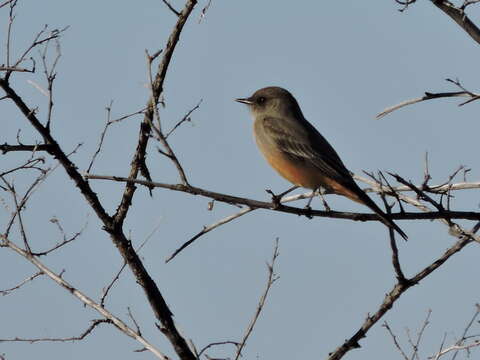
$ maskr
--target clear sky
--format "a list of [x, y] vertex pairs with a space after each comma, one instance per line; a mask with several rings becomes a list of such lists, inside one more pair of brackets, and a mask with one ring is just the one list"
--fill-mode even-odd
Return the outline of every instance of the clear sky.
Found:
[[[160, 110], [164, 128], [170, 128], [203, 98], [191, 121], [176, 131], [170, 140], [193, 185], [211, 190], [268, 201], [267, 187], [279, 193], [291, 186], [266, 164], [253, 142], [250, 116], [245, 106], [232, 101], [265, 86], [276, 85], [289, 89], [298, 100], [305, 115], [333, 145], [351, 172], [389, 170], [419, 184], [423, 179], [424, 155], [428, 150], [433, 184], [443, 183], [460, 164], [469, 167], [468, 181], [478, 181], [479, 102], [457, 108], [458, 99], [432, 101], [402, 109], [378, 121], [374, 115], [390, 105], [422, 95], [424, 91], [457, 91], [445, 78], [457, 78], [474, 92], [480, 79], [478, 68], [479, 47], [457, 25], [425, 0], [400, 13], [394, 1], [227, 1], [213, 0], [204, 20], [197, 22], [206, 1], [201, 1], [183, 31], [165, 82], [165, 108]], [[280, 239], [279, 279], [273, 287], [265, 309], [244, 352], [246, 359], [303, 359], [324, 358], [357, 330], [367, 315], [375, 311], [395, 281], [386, 229], [382, 224], [318, 218], [311, 220], [298, 216], [258, 210], [207, 234], [167, 265], [164, 258], [204, 227], [240, 210], [236, 207], [217, 203], [212, 211], [207, 211], [208, 199], [156, 188], [152, 198], [145, 189], [138, 190], [124, 228], [138, 247], [153, 230], [157, 230], [140, 254], [170, 306], [180, 330], [200, 348], [213, 341], [239, 340], [253, 315], [267, 276], [265, 263], [271, 256], [275, 237]], [[87, 168], [105, 121], [105, 108], [113, 99], [113, 118], [142, 109], [148, 98], [145, 48], [152, 53], [163, 46], [177, 18], [159, 1], [46, 1], [20, 0], [13, 29], [13, 53], [18, 56], [45, 23], [54, 29], [71, 25], [61, 40], [62, 55], [55, 84], [53, 134], [67, 153], [80, 143], [84, 144], [72, 158], [82, 172]], [[34, 196], [24, 215], [32, 245], [42, 251], [61, 239], [51, 218], [58, 218], [67, 234], [73, 234], [87, 224], [82, 236], [71, 245], [42, 260], [95, 300], [123, 264], [120, 256], [78, 190], [59, 167]], [[430, 308], [433, 312], [421, 352], [422, 359], [436, 352], [446, 332], [446, 345], [455, 342], [479, 301], [479, 244], [472, 244], [419, 285], [407, 291], [385, 318], [405, 343], [407, 326], [415, 334]], [[0, 297], [0, 338], [73, 336], [82, 332], [98, 316], [48, 279], [40, 278], [11, 295]], [[48, 358], [72, 360], [90, 358], [151, 359], [149, 352], [131, 353], [141, 346], [112, 327], [103, 325], [83, 342], [52, 344], [0, 343], [0, 353], [9, 359]], [[455, 241], [439, 221], [398, 221], [411, 240], [399, 243], [401, 260], [407, 275], [412, 275], [439, 256]], [[129, 271], [123, 272], [106, 305], [115, 314], [128, 322], [127, 307], [131, 308], [146, 337], [175, 359], [171, 346], [156, 329], [151, 309]], [[127, 177], [141, 117], [134, 117], [111, 127], [92, 173]], [[346, 359], [382, 359], [399, 357], [381, 320]], [[15, 143], [18, 129], [25, 144], [40, 140], [14, 106], [2, 100], [0, 107], [2, 126], [0, 143]], [[8, 249], [0, 249], [0, 290], [13, 286], [36, 271]], [[46, 118], [47, 100], [30, 82], [46, 86], [40, 70], [35, 74], [14, 74], [12, 84], [31, 107], [38, 107], [41, 119]], [[157, 152], [153, 141], [148, 152], [148, 166], [155, 181], [177, 183], [175, 168]], [[110, 213], [116, 210], [123, 188], [121, 183], [90, 182]], [[478, 189], [455, 194], [452, 209], [478, 211]], [[328, 196], [329, 205], [335, 210], [364, 211], [368, 209], [336, 196]], [[0, 170], [12, 167], [27, 157], [26, 153], [0, 156]], [[0, 8], [1, 64], [6, 56], [4, 46], [8, 11]], [[230, 356], [233, 349], [226, 347], [209, 353], [212, 357]], [[0, 220], [3, 229], [10, 211], [2, 205]], [[19, 189], [27, 185], [27, 176], [16, 179]], [[8, 195], [0, 192], [0, 202], [5, 203]], [[184, 1], [171, 2], [180, 10]], [[312, 207], [322, 208], [317, 199]]]

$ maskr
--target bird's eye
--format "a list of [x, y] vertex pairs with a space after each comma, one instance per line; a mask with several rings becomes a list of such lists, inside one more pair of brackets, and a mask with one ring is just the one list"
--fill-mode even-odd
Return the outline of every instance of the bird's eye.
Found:
[[265, 103], [266, 100], [265, 97], [259, 97], [257, 100], [258, 105], [259, 104], [261, 104]]

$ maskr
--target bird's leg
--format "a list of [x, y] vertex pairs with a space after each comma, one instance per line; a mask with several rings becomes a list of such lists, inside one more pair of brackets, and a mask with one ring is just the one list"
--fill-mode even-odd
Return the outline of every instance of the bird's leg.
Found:
[[269, 189], [266, 189], [266, 192], [270, 194], [272, 197], [272, 201], [276, 207], [277, 207], [281, 205], [281, 200], [285, 195], [298, 188], [298, 186], [294, 186], [277, 195], [273, 193], [274, 192]]
[[311, 210], [311, 206], [310, 206], [313, 199], [314, 198], [317, 191], [317, 189], [314, 189], [313, 188], [312, 193], [308, 201], [306, 207], [305, 205], [305, 209], [310, 210]]
[[312, 194], [306, 206], [304, 207], [311, 210], [311, 209], [310, 205], [317, 192], [320, 197], [323, 205], [325, 209], [327, 212], [331, 211], [331, 209], [323, 196], [322, 192], [320, 188], [319, 188], [312, 190]]
[[330, 212], [331, 210], [331, 209], [325, 199], [322, 193], [323, 192], [319, 190], [318, 192], [320, 197], [322, 201], [322, 203], [325, 209], [325, 211]]

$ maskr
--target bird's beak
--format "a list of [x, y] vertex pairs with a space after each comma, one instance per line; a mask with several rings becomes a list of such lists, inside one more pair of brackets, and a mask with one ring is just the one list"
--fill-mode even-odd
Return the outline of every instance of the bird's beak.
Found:
[[253, 104], [253, 100], [252, 102], [251, 98], [238, 98], [236, 99], [235, 100], [235, 101], [249, 105], [252, 105]]

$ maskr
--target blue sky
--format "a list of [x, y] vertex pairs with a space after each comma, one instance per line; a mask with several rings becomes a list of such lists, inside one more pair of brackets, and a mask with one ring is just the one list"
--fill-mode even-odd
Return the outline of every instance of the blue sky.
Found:
[[[394, 1], [291, 2], [283, 1], [213, 1], [205, 19], [198, 21], [204, 2], [200, 2], [182, 34], [165, 82], [165, 108], [160, 110], [164, 128], [170, 128], [202, 99], [191, 120], [171, 135], [171, 142], [193, 185], [212, 190], [268, 201], [267, 187], [279, 193], [290, 185], [265, 163], [253, 141], [250, 117], [246, 108], [232, 99], [248, 96], [258, 88], [271, 85], [286, 87], [297, 97], [306, 118], [329, 140], [352, 172], [389, 170], [417, 183], [423, 181], [423, 158], [428, 150], [433, 184], [442, 183], [460, 164], [471, 168], [467, 180], [478, 181], [478, 102], [457, 108], [455, 99], [431, 101], [404, 108], [378, 121], [374, 116], [388, 106], [427, 92], [457, 91], [445, 78], [459, 78], [467, 88], [476, 91], [479, 48], [459, 27], [427, 1], [419, 2], [401, 14]], [[203, 227], [239, 210], [235, 207], [217, 203], [212, 211], [207, 210], [208, 199], [156, 189], [153, 198], [142, 188], [137, 193], [124, 229], [138, 246], [155, 228], [159, 227], [141, 253], [146, 266], [161, 289], [182, 332], [200, 348], [213, 341], [238, 340], [251, 319], [267, 276], [265, 263], [271, 256], [275, 237], [280, 239], [279, 279], [273, 287], [265, 309], [244, 352], [246, 358], [324, 358], [357, 330], [368, 313], [374, 312], [395, 281], [387, 235], [384, 225], [320, 218], [310, 220], [297, 216], [258, 210], [207, 234], [167, 265], [163, 259]], [[53, 135], [68, 153], [80, 142], [84, 144], [72, 158], [83, 172], [95, 151], [106, 116], [105, 108], [113, 99], [113, 118], [142, 109], [149, 97], [145, 49], [153, 52], [163, 47], [176, 19], [161, 1], [125, 2], [77, 2], [20, 0], [12, 36], [14, 54], [19, 54], [45, 23], [54, 29], [71, 26], [61, 39], [62, 53], [55, 85]], [[95, 299], [122, 265], [121, 258], [89, 207], [62, 170], [58, 168], [36, 193], [24, 214], [33, 246], [44, 249], [57, 242], [60, 237], [50, 219], [56, 216], [69, 235], [88, 225], [82, 236], [69, 246], [42, 260], [57, 271], [66, 270], [64, 278]], [[385, 318], [404, 341], [407, 326], [415, 334], [429, 309], [433, 310], [421, 354], [425, 358], [436, 351], [445, 332], [451, 344], [473, 313], [480, 294], [477, 285], [479, 248], [474, 243], [419, 285], [406, 292]], [[73, 336], [82, 332], [97, 315], [46, 278], [36, 280], [14, 294], [0, 298], [0, 337]], [[55, 344], [0, 344], [0, 353], [10, 360], [35, 357], [77, 359], [107, 355], [115, 359], [152, 358], [149, 353], [131, 353], [140, 346], [110, 326], [104, 326], [83, 342]], [[411, 239], [398, 245], [406, 274], [410, 276], [438, 257], [455, 241], [440, 222], [402, 220], [398, 223]], [[152, 314], [143, 294], [128, 270], [123, 273], [107, 304], [111, 311], [127, 321], [127, 307], [131, 308], [146, 337], [175, 359], [172, 349], [155, 327]], [[112, 126], [92, 174], [127, 176], [141, 117], [134, 117]], [[346, 359], [395, 358], [398, 354], [380, 321]], [[3, 123], [0, 142], [14, 143], [19, 128], [25, 144], [39, 139], [13, 105], [2, 100], [0, 110]], [[0, 251], [1, 289], [8, 288], [35, 272], [29, 264], [4, 248]], [[34, 74], [15, 74], [11, 82], [31, 107], [38, 106], [40, 119], [46, 117], [47, 99], [31, 85], [31, 80], [45, 87], [41, 71]], [[147, 162], [155, 181], [177, 183], [175, 168], [151, 144]], [[116, 210], [123, 188], [119, 183], [91, 182], [110, 213]], [[454, 194], [453, 209], [478, 211], [479, 200], [477, 189]], [[335, 210], [362, 211], [369, 210], [337, 196], [328, 196], [329, 205]], [[29, 155], [11, 154], [0, 157], [0, 169], [12, 167]], [[230, 347], [210, 352], [210, 356], [230, 356]], [[2, 30], [7, 26], [7, 10], [2, 7], [0, 15]], [[10, 214], [7, 208], [0, 215], [2, 229]], [[27, 185], [27, 176], [15, 180], [20, 189]], [[184, 2], [175, 0], [174, 5], [180, 9]], [[0, 64], [6, 54], [2, 45]], [[321, 209], [320, 200], [312, 205]]]

